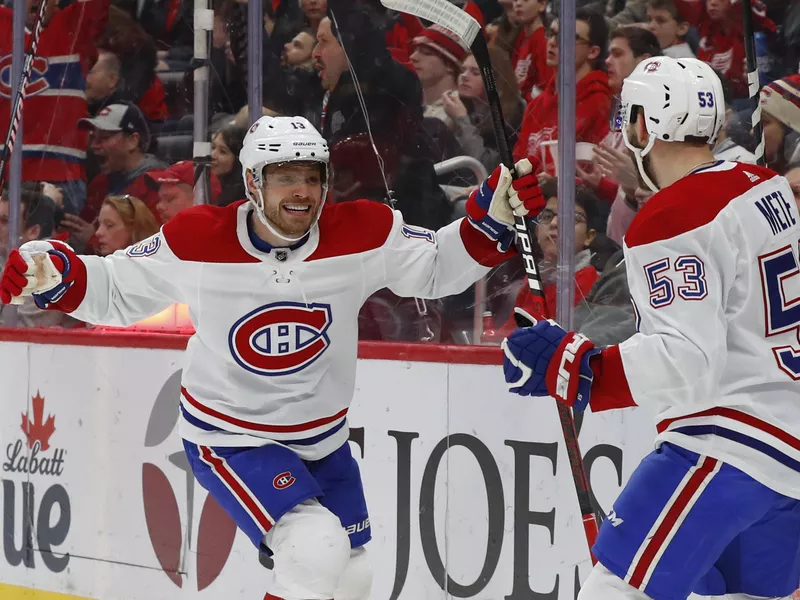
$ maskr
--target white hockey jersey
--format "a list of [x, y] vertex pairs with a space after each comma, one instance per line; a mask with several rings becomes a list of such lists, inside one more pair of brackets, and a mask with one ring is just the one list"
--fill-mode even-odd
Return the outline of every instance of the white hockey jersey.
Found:
[[604, 350], [598, 404], [592, 390], [592, 408], [603, 410], [603, 396], [617, 394], [616, 406], [633, 403], [653, 408], [657, 415], [657, 445], [665, 441], [728, 463], [782, 494], [800, 499], [800, 261], [800, 229], [797, 204], [786, 180], [766, 168], [720, 160], [712, 166], [694, 172], [653, 196], [634, 220], [624, 240], [627, 275], [636, 313], [638, 333], [618, 346]]
[[267, 253], [259, 251], [249, 238], [247, 220], [252, 206], [246, 202], [223, 208], [203, 206], [187, 210], [166, 224], [157, 235], [108, 257], [82, 257], [86, 270], [85, 281], [77, 281], [60, 302], [58, 307], [89, 323], [124, 326], [154, 314], [175, 302], [187, 303], [196, 332], [189, 342], [182, 384], [180, 434], [186, 440], [208, 446], [255, 446], [276, 441], [286, 445], [308, 460], [323, 458], [348, 440], [347, 413], [354, 393], [359, 309], [370, 295], [385, 286], [401, 296], [433, 298], [459, 293], [509, 256], [463, 219], [434, 232], [404, 224], [401, 214], [380, 203], [361, 201], [327, 206], [307, 242], [296, 249], [277, 248]]

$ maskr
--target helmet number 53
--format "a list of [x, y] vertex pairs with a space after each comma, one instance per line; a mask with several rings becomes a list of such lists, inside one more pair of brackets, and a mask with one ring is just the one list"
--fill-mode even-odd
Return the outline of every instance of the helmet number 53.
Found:
[[713, 93], [709, 92], [698, 92], [698, 96], [699, 106], [702, 108], [708, 107], [709, 108], [714, 108], [714, 98]]

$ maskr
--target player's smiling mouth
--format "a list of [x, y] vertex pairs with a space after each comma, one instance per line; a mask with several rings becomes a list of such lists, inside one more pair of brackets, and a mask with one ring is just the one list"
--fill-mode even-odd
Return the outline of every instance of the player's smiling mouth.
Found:
[[283, 209], [291, 214], [299, 215], [309, 213], [311, 209], [311, 205], [305, 204], [283, 204]]

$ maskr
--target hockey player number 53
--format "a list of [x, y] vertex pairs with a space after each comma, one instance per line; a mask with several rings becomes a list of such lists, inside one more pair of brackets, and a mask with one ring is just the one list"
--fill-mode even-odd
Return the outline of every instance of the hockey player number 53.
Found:
[[[800, 288], [795, 288], [794, 298], [786, 288], [792, 278], [800, 272], [800, 266], [791, 246], [787, 246], [760, 257], [759, 262], [764, 300], [765, 302], [766, 338], [794, 331], [800, 341], [800, 298], [797, 294]], [[772, 347], [779, 368], [795, 380], [800, 380], [800, 350], [790, 345]]]
[[[708, 295], [704, 264], [700, 258], [691, 255], [689, 256], [682, 256], [675, 260], [673, 269], [669, 258], [664, 258], [644, 266], [650, 293], [650, 305], [654, 308], [659, 309], [672, 304], [676, 296], [686, 301], [696, 301], [704, 299]], [[679, 281], [677, 286], [675, 280]]]

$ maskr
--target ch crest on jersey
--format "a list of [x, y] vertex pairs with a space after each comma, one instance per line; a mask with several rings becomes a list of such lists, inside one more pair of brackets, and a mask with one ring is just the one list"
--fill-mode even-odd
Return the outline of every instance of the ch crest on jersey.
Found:
[[266, 376], [276, 376], [292, 374], [306, 368], [320, 357], [331, 346], [327, 331], [332, 322], [331, 306], [327, 304], [313, 303], [309, 305], [296, 302], [276, 302], [259, 307], [238, 320], [231, 329], [229, 335], [230, 350], [235, 361], [245, 369], [253, 373]]
[[[32, 62], [30, 79], [25, 89], [25, 94], [29, 97], [40, 93], [48, 89], [50, 85], [45, 77], [48, 69], [48, 62], [47, 58], [39, 56], [35, 56]], [[8, 54], [0, 57], [0, 97], [8, 98], [12, 98], [15, 92], [11, 87], [12, 55]]]

